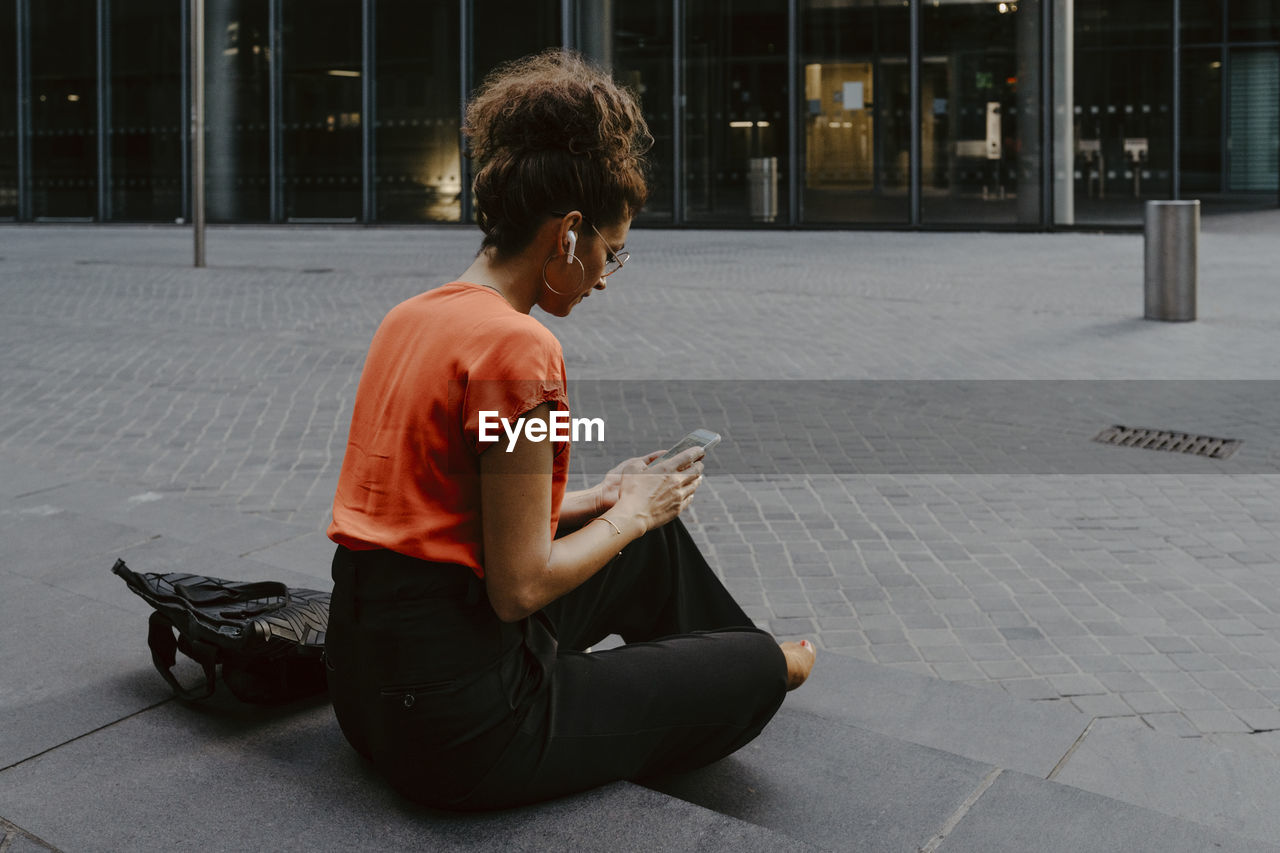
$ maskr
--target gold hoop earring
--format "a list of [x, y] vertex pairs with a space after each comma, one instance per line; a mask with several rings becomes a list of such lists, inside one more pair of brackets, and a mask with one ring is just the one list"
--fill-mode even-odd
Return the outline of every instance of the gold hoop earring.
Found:
[[[542, 280], [545, 287], [553, 293], [562, 296], [570, 296], [574, 294], [559, 291], [550, 285], [546, 275], [547, 265], [559, 255], [552, 254], [545, 260], [542, 270]], [[574, 257], [572, 261], [580, 267], [580, 280], [578, 285], [579, 291], [585, 281], [585, 267], [579, 258]]]

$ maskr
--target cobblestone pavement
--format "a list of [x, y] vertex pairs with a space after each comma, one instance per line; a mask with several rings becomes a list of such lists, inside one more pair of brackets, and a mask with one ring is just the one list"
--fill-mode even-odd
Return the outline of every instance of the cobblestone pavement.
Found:
[[[633, 230], [628, 268], [565, 321], [543, 318], [563, 343], [570, 374], [610, 419], [609, 449], [622, 452], [697, 425], [726, 433], [691, 515], [696, 534], [752, 615], [781, 635], [815, 635], [823, 646], [903, 669], [1000, 688], [1025, 699], [1071, 702], [1085, 714], [1280, 753], [1280, 372], [1280, 216], [1271, 213], [1207, 221], [1201, 244], [1200, 321], [1177, 325], [1143, 321], [1141, 236]], [[300, 525], [318, 539], [325, 524], [360, 366], [372, 329], [390, 306], [465, 269], [478, 243], [473, 229], [217, 229], [210, 233], [208, 270], [190, 269], [190, 232], [172, 228], [11, 226], [0, 229], [0, 456], [130, 488], [163, 492]], [[1226, 462], [1102, 446], [1088, 440], [1112, 422], [1244, 439], [1242, 450]], [[584, 450], [577, 474], [592, 474], [597, 459]]]

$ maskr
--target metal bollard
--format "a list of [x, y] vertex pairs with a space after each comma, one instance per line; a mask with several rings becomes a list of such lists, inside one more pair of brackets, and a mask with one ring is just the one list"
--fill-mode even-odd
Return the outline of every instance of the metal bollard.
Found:
[[1198, 242], [1200, 226], [1200, 202], [1196, 200], [1182, 201], [1149, 201], [1145, 203], [1144, 237], [1145, 258], [1144, 273], [1145, 318], [1166, 321], [1192, 321], [1196, 319], [1198, 272]]
[[748, 198], [750, 215], [755, 221], [772, 222], [776, 219], [778, 211], [778, 174], [776, 157], [761, 157], [749, 159], [748, 184]]

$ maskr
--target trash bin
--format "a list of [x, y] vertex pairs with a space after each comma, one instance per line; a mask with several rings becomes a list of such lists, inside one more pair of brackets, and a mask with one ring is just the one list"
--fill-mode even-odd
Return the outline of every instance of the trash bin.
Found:
[[750, 158], [748, 176], [749, 198], [749, 214], [754, 221], [772, 222], [777, 218], [778, 207], [777, 188], [778, 184], [777, 157]]
[[1166, 321], [1191, 321], [1196, 319], [1198, 272], [1198, 244], [1201, 203], [1197, 200], [1184, 201], [1149, 201], [1145, 203], [1144, 236], [1145, 259], [1144, 274], [1145, 318]]

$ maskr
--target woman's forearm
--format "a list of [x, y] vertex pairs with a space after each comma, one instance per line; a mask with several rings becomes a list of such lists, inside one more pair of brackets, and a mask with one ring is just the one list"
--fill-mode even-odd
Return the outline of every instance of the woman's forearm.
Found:
[[[562, 498], [558, 537], [553, 538], [548, 527], [553, 489], [553, 459], [550, 443], [518, 441], [510, 452], [487, 451], [480, 458], [484, 575], [489, 599], [498, 618], [509, 622], [524, 618], [582, 584], [632, 541], [677, 516], [688, 504], [702, 476], [701, 449], [694, 447], [644, 475], [644, 459], [629, 460], [609, 473], [599, 488], [569, 493]], [[551, 407], [544, 403], [524, 415], [529, 420], [546, 420]], [[576, 521], [576, 531], [564, 533]]]
[[491, 604], [501, 620], [514, 621], [526, 617], [579, 586], [597, 572], [628, 544], [643, 535], [648, 528], [646, 521], [638, 515], [615, 508], [605, 514], [590, 517], [575, 531], [548, 542], [544, 550], [528, 546], [511, 553], [502, 547], [494, 548], [486, 563], [486, 583]]
[[[547, 525], [551, 512], [553, 452], [548, 442], [518, 441], [511, 452], [487, 452], [481, 455], [481, 509], [485, 579], [489, 600], [499, 618], [506, 622], [521, 619], [580, 585], [608, 562], [626, 545], [648, 530], [647, 508], [641, 500], [620, 508], [593, 489], [569, 493], [562, 498], [558, 538], [553, 539]], [[546, 403], [525, 414], [530, 420], [546, 420], [550, 408]], [[564, 534], [575, 523], [577, 531]]]
[[600, 485], [593, 488], [566, 493], [562, 499], [558, 524], [558, 536], [577, 529], [599, 515], [608, 508], [602, 504], [600, 496]]

